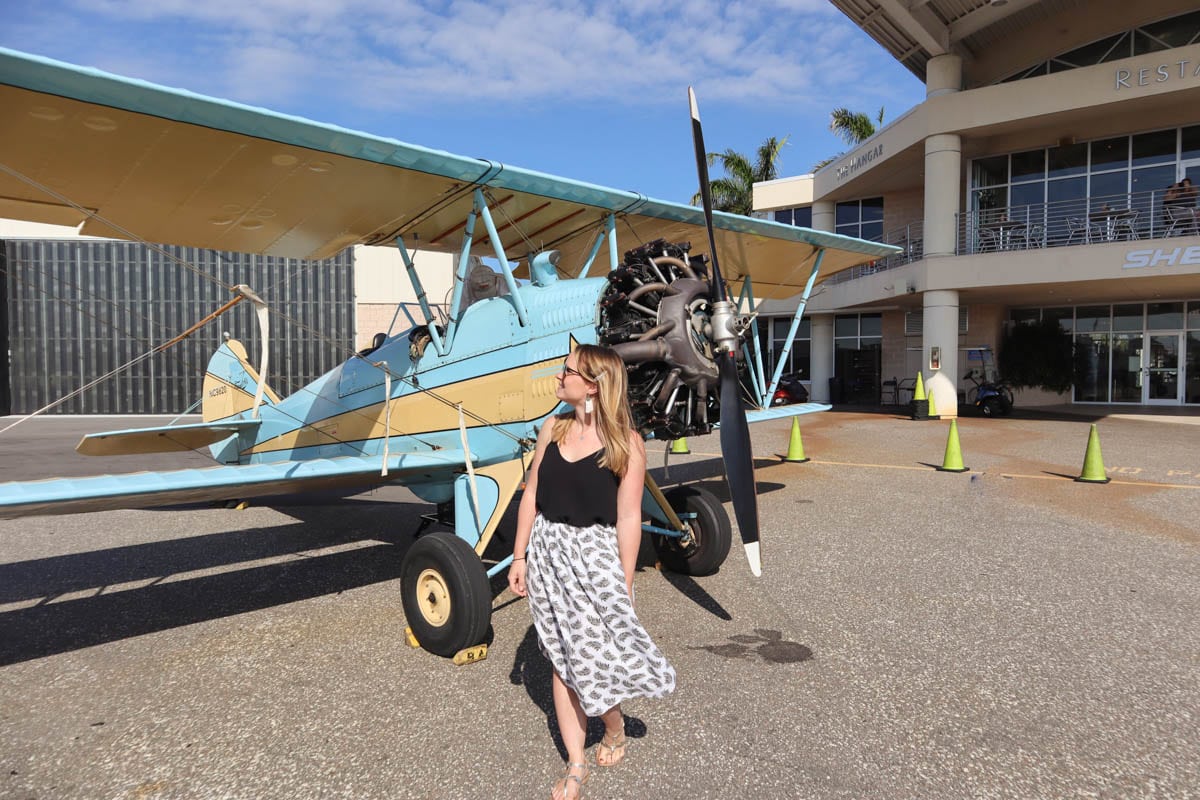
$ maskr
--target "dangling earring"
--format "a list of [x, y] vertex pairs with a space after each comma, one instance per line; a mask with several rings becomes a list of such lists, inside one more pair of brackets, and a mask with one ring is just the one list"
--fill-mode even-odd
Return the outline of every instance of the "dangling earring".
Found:
[[594, 406], [592, 397], [590, 395], [585, 398], [584, 410], [586, 414], [592, 414]]

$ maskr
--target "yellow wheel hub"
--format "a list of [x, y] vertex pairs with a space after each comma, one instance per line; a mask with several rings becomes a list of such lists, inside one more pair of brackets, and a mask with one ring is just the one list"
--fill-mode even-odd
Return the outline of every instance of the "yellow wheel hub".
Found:
[[448, 621], [451, 610], [450, 593], [446, 582], [441, 573], [433, 569], [425, 569], [418, 577], [416, 583], [416, 595], [420, 611], [426, 622], [435, 627], [440, 627]]

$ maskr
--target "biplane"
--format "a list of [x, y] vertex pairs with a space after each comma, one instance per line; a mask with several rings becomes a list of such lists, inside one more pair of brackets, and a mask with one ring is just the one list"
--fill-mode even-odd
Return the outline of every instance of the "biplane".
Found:
[[[121, 455], [207, 448], [216, 463], [212, 468], [0, 484], [0, 517], [62, 513], [249, 498], [317, 489], [399, 484], [446, 511], [452, 528], [419, 535], [404, 557], [400, 585], [411, 637], [436, 655], [477, 657], [491, 618], [490, 578], [507, 568], [511, 557], [485, 563], [483, 555], [524, 475], [540, 425], [560, 408], [554, 385], [564, 359], [579, 342], [615, 347], [629, 368], [631, 409], [645, 438], [672, 439], [719, 430], [735, 515], [755, 575], [759, 569], [757, 508], [747, 423], [828, 409], [816, 403], [770, 408], [784, 360], [768, 379], [757, 337], [756, 301], [801, 295], [789, 342], [817, 279], [891, 253], [895, 248], [838, 235], [711, 211], [698, 110], [692, 100], [693, 134], [705, 203], [702, 209], [417, 146], [7, 50], [0, 50], [0, 217], [73, 225], [83, 234], [320, 260], [356, 243], [397, 247], [420, 308], [337, 367], [286, 398], [273, 393], [268, 376], [270, 310], [249, 285], [231, 286], [231, 302], [253, 302], [261, 330], [257, 358], [233, 337], [219, 343], [203, 378], [202, 422], [88, 435], [76, 448], [87, 455]], [[718, 498], [691, 486], [664, 493], [647, 474], [643, 523], [667, 567], [693, 574], [709, 574], [723, 563], [731, 544], [731, 522]], [[453, 291], [444, 317], [427, 298], [411, 254], [418, 249], [455, 253]]]

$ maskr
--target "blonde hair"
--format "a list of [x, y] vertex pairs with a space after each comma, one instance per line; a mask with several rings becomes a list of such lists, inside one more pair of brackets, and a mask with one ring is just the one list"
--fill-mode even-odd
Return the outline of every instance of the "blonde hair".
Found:
[[[634, 429], [632, 417], [628, 404], [628, 387], [626, 367], [617, 353], [609, 348], [593, 345], [581, 345], [574, 351], [577, 357], [577, 370], [584, 380], [597, 386], [599, 391], [593, 396], [596, 428], [604, 450], [599, 464], [623, 478], [630, 458], [630, 432]], [[573, 411], [555, 417], [552, 439], [561, 446], [575, 417]]]

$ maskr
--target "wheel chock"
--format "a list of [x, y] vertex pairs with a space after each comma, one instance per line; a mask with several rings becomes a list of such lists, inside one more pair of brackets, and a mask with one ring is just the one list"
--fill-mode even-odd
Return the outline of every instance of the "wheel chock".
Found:
[[487, 658], [488, 647], [485, 643], [471, 647], [465, 648], [457, 652], [452, 658], [452, 662], [456, 665], [461, 666], [479, 662]]
[[690, 454], [691, 452], [689, 448], [685, 436], [671, 441], [670, 452], [671, 454], [682, 455]]
[[411, 648], [418, 649], [422, 647], [412, 631], [411, 627], [406, 626], [405, 631], [405, 636], [406, 642]]

